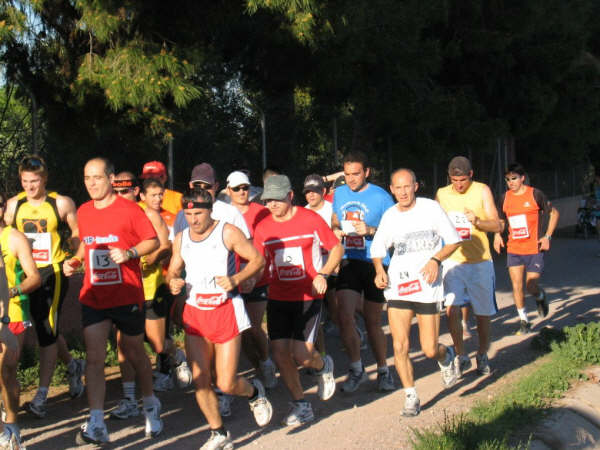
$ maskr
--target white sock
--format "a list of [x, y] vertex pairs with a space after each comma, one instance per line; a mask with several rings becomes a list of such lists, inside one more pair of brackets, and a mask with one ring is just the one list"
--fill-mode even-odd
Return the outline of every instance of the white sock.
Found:
[[526, 308], [517, 308], [517, 311], [519, 316], [522, 321], [528, 322]]
[[413, 386], [414, 387], [409, 387], [404, 389], [406, 397], [418, 397], [417, 392], [415, 387]]
[[360, 358], [358, 361], [350, 363], [350, 369], [355, 373], [361, 373], [363, 370], [362, 360]]
[[130, 382], [122, 382], [122, 385], [124, 398], [129, 399], [127, 400], [135, 401], [135, 396], [136, 384], [135, 380]]
[[100, 424], [100, 425], [104, 423], [104, 415], [103, 410], [99, 409], [91, 409], [90, 412], [90, 423]]

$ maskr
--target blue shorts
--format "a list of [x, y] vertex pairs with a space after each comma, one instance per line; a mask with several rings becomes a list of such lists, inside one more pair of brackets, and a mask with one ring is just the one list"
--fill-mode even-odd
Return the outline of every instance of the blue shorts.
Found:
[[531, 273], [537, 273], [541, 274], [543, 270], [544, 266], [544, 256], [542, 252], [534, 254], [526, 255], [513, 254], [509, 253], [507, 255], [507, 267], [521, 266], [525, 266], [526, 272]]

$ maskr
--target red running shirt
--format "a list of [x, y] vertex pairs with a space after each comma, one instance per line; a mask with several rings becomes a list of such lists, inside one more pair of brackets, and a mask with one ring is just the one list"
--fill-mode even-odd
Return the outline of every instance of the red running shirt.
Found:
[[262, 253], [266, 260], [266, 267], [264, 271], [268, 271], [270, 280], [268, 295], [269, 299], [284, 301], [306, 301], [324, 297], [315, 295], [312, 291], [312, 281], [322, 266], [321, 246], [329, 251], [340, 242], [323, 219], [316, 212], [300, 207], [295, 207], [295, 213], [290, 220], [283, 222], [276, 222], [271, 215], [262, 220], [256, 228], [254, 236], [254, 245]]
[[85, 273], [83, 285], [80, 292], [80, 302], [95, 309], [103, 309], [134, 304], [142, 305], [144, 300], [139, 259], [130, 260], [122, 264], [116, 264], [109, 258], [109, 246], [124, 249], [128, 249], [145, 240], [156, 238], [156, 234], [150, 221], [143, 210], [135, 203], [117, 196], [114, 202], [106, 208], [96, 209], [92, 201], [85, 202], [77, 211], [80, 238], [85, 247]]
[[[270, 212], [266, 207], [254, 202], [249, 202], [249, 209], [242, 215], [245, 221], [251, 236], [254, 236], [254, 231], [259, 222], [261, 222], [265, 217], [270, 216]], [[256, 282], [255, 287], [260, 287], [266, 285], [268, 281], [268, 272], [265, 270], [262, 277]], [[236, 253], [236, 266], [238, 273], [242, 267], [247, 261], [241, 258]]]

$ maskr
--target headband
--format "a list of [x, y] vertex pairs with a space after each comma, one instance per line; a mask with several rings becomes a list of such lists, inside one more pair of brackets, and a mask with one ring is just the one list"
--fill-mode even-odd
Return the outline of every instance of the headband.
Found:
[[128, 179], [126, 180], [117, 180], [112, 182], [112, 187], [116, 188], [133, 187], [134, 185], [134, 180]]
[[192, 209], [199, 208], [208, 209], [212, 209], [212, 203], [210, 202], [204, 202], [188, 201], [183, 204], [183, 209]]

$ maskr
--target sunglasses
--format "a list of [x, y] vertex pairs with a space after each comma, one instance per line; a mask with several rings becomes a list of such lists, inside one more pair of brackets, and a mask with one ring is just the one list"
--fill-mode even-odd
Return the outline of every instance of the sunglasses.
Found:
[[505, 180], [506, 182], [518, 180], [521, 177], [515, 176], [511, 177], [505, 177]]
[[113, 189], [116, 194], [121, 195], [126, 194], [132, 190], [133, 189], [128, 188], [124, 188], [126, 189]]
[[230, 189], [234, 192], [238, 192], [241, 190], [245, 191], [249, 191], [250, 187], [249, 185], [245, 185], [241, 186], [233, 187]]
[[213, 185], [208, 183], [200, 182], [194, 182], [193, 184], [194, 188], [200, 188], [205, 190], [209, 190], [212, 189]]

